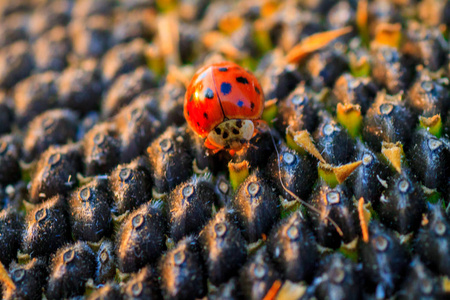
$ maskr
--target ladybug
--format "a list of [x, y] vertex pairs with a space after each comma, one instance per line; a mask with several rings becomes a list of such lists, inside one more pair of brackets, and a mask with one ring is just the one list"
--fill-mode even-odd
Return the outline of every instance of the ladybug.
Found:
[[227, 150], [232, 154], [248, 146], [251, 138], [257, 134], [261, 116], [264, 108], [264, 96], [260, 84], [254, 75], [233, 62], [222, 62], [204, 66], [195, 73], [186, 91], [184, 106], [184, 115], [188, 124], [196, 134], [206, 139], [204, 145], [214, 153], [223, 149]]

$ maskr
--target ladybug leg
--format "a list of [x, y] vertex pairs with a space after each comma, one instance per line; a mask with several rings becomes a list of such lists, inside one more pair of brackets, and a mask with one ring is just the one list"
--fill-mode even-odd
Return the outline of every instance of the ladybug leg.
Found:
[[221, 149], [218, 148], [214, 145], [207, 139], [206, 138], [204, 145], [209, 151], [210, 153], [215, 154], [221, 150]]

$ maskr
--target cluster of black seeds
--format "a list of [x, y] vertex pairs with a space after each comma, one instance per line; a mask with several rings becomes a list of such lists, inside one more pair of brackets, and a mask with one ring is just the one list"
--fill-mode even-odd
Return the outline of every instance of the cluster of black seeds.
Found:
[[[0, 5], [0, 297], [6, 299], [278, 299], [450, 299], [450, 1], [334, 0], [299, 1], [157, 0], [1, 0]], [[195, 71], [205, 65], [226, 60], [233, 61], [254, 72], [260, 83], [267, 102], [262, 124], [246, 149], [233, 156], [229, 152], [208, 153], [203, 140], [186, 125], [183, 112], [186, 87]], [[234, 87], [229, 83], [220, 87], [204, 87], [206, 98], [213, 99], [217, 90], [226, 94]], [[248, 80], [239, 76], [238, 84], [248, 84]], [[239, 106], [246, 104], [245, 99], [235, 99]], [[229, 77], [227, 68], [218, 74]]]

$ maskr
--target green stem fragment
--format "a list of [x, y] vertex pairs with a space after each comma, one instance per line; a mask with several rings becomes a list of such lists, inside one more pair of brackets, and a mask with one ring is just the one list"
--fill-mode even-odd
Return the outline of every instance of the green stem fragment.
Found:
[[363, 118], [361, 114], [361, 110], [359, 105], [345, 104], [338, 103], [337, 108], [337, 118], [338, 122], [346, 128], [350, 135], [354, 138], [360, 135], [362, 124]]
[[266, 101], [264, 110], [262, 115], [262, 119], [267, 122], [268, 125], [269, 123], [269, 126], [273, 127], [273, 120], [277, 117], [278, 111], [278, 106], [276, 105], [277, 101], [277, 99], [274, 99]]
[[249, 165], [248, 161], [244, 160], [244, 161], [237, 163], [229, 162], [228, 167], [230, 175], [230, 182], [234, 190], [236, 190], [243, 181], [248, 177], [249, 173]]
[[432, 134], [438, 138], [441, 138], [443, 126], [441, 118], [439, 114], [438, 114], [431, 117], [426, 117], [420, 116], [419, 119], [420, 123], [420, 127], [426, 129]]

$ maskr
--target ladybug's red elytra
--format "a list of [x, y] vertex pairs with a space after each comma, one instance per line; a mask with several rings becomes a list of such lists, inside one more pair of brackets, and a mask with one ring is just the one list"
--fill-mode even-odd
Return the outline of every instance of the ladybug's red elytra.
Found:
[[215, 152], [224, 149], [233, 153], [247, 146], [249, 141], [256, 133], [258, 122], [261, 117], [264, 107], [264, 96], [260, 84], [254, 75], [233, 62], [222, 62], [205, 66], [198, 70], [193, 77], [187, 89], [184, 105], [184, 114], [188, 124], [200, 137], [206, 138], [205, 146]]

